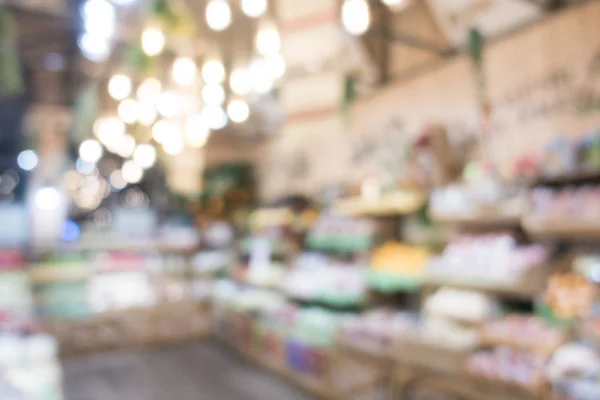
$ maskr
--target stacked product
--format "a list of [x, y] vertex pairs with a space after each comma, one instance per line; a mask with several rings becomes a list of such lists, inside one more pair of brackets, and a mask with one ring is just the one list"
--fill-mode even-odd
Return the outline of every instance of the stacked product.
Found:
[[432, 259], [429, 268], [429, 276], [435, 279], [445, 279], [449, 281], [467, 281], [474, 284], [491, 284], [520, 285], [530, 275], [536, 273], [547, 258], [547, 254], [543, 247], [535, 245], [527, 246], [519, 246], [509, 234], [487, 234], [474, 236], [470, 235], [459, 236], [449, 243], [440, 257]]
[[393, 242], [387, 242], [382, 246], [374, 250], [371, 258], [368, 276], [369, 285], [378, 290], [384, 292], [389, 292], [401, 289], [414, 289], [419, 286], [425, 273], [430, 256], [430, 252], [426, 248], [405, 245], [401, 243]]
[[481, 350], [469, 357], [467, 364], [470, 373], [490, 379], [512, 383], [533, 392], [539, 391], [546, 384], [545, 369], [552, 353], [567, 340], [566, 331], [550, 325], [538, 317], [523, 315], [509, 315], [501, 319], [489, 321], [483, 324], [480, 333], [482, 344], [491, 347], [491, 350]]
[[31, 266], [30, 273], [34, 291], [38, 314], [41, 318], [48, 319], [83, 318], [89, 316], [90, 312], [87, 296], [87, 281], [91, 271], [91, 267], [86, 257], [79, 254], [58, 254], [44, 261]]
[[298, 300], [311, 301], [316, 301], [333, 305], [344, 306], [350, 306], [358, 304], [363, 300], [366, 293], [366, 284], [363, 270], [360, 266], [350, 263], [342, 263], [320, 254], [304, 253], [297, 258], [294, 267], [284, 277], [281, 284], [281, 289], [289, 296]]
[[557, 400], [595, 400], [600, 398], [600, 357], [597, 351], [594, 347], [587, 344], [573, 342], [565, 345], [553, 353], [552, 359], [546, 369], [546, 376], [552, 382]]
[[371, 246], [373, 242], [375, 231], [375, 224], [372, 220], [366, 219], [357, 219], [331, 214], [322, 214], [316, 222], [307, 237], [307, 247], [314, 250], [336, 251], [343, 252], [358, 252], [368, 250]]
[[530, 223], [553, 222], [573, 224], [589, 225], [598, 224], [600, 220], [600, 186], [594, 185], [584, 185], [577, 187], [554, 188], [544, 187], [538, 187], [533, 190], [531, 195], [532, 203], [531, 211], [528, 220]]
[[57, 400], [63, 399], [62, 388], [61, 368], [57, 353], [57, 343], [52, 337], [39, 333], [33, 333], [31, 329], [22, 326], [18, 330], [13, 323], [8, 327], [0, 325], [0, 387], [0, 398], [6, 399]]
[[397, 339], [413, 334], [417, 328], [418, 318], [416, 314], [405, 312], [400, 312], [388, 309], [375, 309], [355, 316], [349, 317], [342, 325], [340, 333], [340, 338], [343, 343], [369, 352], [383, 354], [390, 354], [393, 350], [394, 344]]
[[525, 209], [526, 201], [526, 194], [520, 187], [508, 185], [490, 179], [480, 180], [476, 183], [455, 185], [435, 189], [430, 198], [430, 214], [435, 220], [447, 221], [473, 220], [474, 223], [480, 220], [518, 220]]

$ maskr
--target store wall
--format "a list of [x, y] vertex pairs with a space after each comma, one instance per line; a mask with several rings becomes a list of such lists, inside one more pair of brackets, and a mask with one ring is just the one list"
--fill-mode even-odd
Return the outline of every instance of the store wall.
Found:
[[[492, 126], [485, 139], [491, 160], [503, 171], [508, 170], [512, 160], [526, 154], [539, 152], [548, 140], [558, 135], [576, 138], [600, 128], [600, 2], [590, 2], [554, 16], [488, 45], [485, 54], [485, 71], [489, 98], [492, 104]], [[470, 135], [480, 135], [474, 78], [468, 56], [461, 55], [436, 68], [424, 72], [413, 80], [398, 82], [355, 104], [352, 110], [349, 125], [339, 123], [329, 129], [284, 132], [279, 144], [271, 148], [283, 161], [271, 163], [268, 168], [263, 168], [262, 182], [269, 181], [271, 174], [286, 175], [284, 170], [294, 167], [285, 162], [294, 154], [305, 154], [308, 176], [303, 177], [303, 187], [308, 191], [316, 191], [324, 183], [323, 174], [344, 181], [353, 181], [368, 173], [386, 168], [386, 159], [391, 157], [426, 124], [439, 123], [446, 125], [455, 140]], [[266, 194], [285, 193], [293, 182], [275, 179]], [[318, 88], [313, 95], [318, 97]]]

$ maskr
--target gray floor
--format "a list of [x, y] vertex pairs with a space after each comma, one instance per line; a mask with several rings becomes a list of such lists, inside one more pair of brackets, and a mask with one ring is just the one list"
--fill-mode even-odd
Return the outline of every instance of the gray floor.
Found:
[[64, 387], [66, 400], [313, 400], [309, 395], [287, 384], [273, 375], [249, 365], [232, 352], [218, 344], [208, 343], [199, 345], [135, 352], [107, 353], [67, 360], [64, 364]]

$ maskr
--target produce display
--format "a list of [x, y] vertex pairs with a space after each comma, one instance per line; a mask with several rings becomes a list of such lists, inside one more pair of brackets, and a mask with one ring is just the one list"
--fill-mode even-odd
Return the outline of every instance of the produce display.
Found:
[[481, 328], [480, 333], [482, 342], [489, 345], [503, 345], [524, 350], [529, 350], [533, 352], [549, 354], [563, 344], [566, 340], [566, 334], [564, 330], [550, 325], [539, 317], [523, 315], [510, 315], [504, 318], [485, 322]]

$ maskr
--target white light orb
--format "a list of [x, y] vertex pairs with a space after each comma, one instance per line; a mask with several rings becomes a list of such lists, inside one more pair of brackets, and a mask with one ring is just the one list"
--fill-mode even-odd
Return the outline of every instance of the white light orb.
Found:
[[136, 147], [136, 142], [134, 137], [130, 135], [124, 135], [115, 143], [114, 148], [115, 152], [120, 156], [124, 158], [128, 158], [132, 156]]
[[141, 144], [136, 147], [133, 155], [133, 159], [136, 164], [145, 169], [151, 168], [156, 162], [157, 156], [156, 149], [152, 145], [148, 144]]
[[260, 54], [264, 56], [276, 54], [280, 51], [281, 45], [281, 41], [279, 33], [275, 25], [271, 24], [266, 24], [258, 31], [256, 38], [256, 46], [257, 50]]
[[103, 149], [101, 144], [97, 140], [89, 139], [82, 142], [79, 147], [79, 154], [81, 159], [89, 163], [95, 163], [100, 160], [103, 154]]
[[275, 54], [265, 58], [265, 68], [267, 69], [268, 73], [272, 78], [276, 80], [281, 78], [284, 76], [286, 69], [286, 64], [284, 59], [281, 54]]
[[61, 203], [61, 195], [57, 188], [51, 187], [43, 187], [38, 190], [35, 195], [35, 204], [38, 209], [49, 211], [58, 209]]
[[122, 100], [128, 97], [131, 93], [132, 88], [132, 84], [131, 80], [127, 75], [118, 74], [111, 77], [108, 84], [108, 90], [109, 94], [113, 99], [118, 100]]
[[99, 63], [105, 61], [108, 57], [110, 53], [110, 40], [102, 36], [92, 34], [85, 32], [78, 40], [78, 45], [82, 52], [85, 58], [93, 62]]
[[202, 90], [202, 98], [205, 104], [217, 105], [221, 105], [224, 103], [226, 94], [224, 89], [221, 85], [217, 84], [206, 84]]
[[142, 168], [133, 161], [128, 159], [123, 165], [121, 169], [121, 174], [123, 179], [127, 182], [133, 184], [140, 182], [142, 180], [144, 172]]
[[179, 85], [184, 86], [191, 85], [194, 81], [196, 76], [197, 70], [196, 64], [192, 58], [186, 57], [178, 57], [174, 62], [172, 69], [172, 77], [174, 82]]
[[141, 83], [136, 92], [138, 100], [141, 103], [156, 102], [161, 92], [162, 88], [162, 83], [157, 79], [152, 77], [146, 79]]
[[153, 103], [139, 103], [139, 121], [142, 126], [148, 127], [152, 125], [156, 119], [158, 115], [156, 108]]
[[227, 107], [227, 112], [229, 119], [236, 123], [241, 123], [246, 121], [249, 117], [250, 111], [248, 104], [243, 100], [239, 99], [234, 100], [230, 101]]
[[83, 21], [84, 31], [90, 34], [108, 39], [110, 39], [115, 30], [116, 22], [116, 11], [114, 6], [106, 0], [87, 0], [83, 5], [81, 11]]
[[121, 170], [115, 170], [110, 174], [109, 181], [112, 187], [117, 190], [121, 190], [123, 189], [127, 186], [127, 182], [123, 178]]
[[126, 131], [125, 125], [119, 118], [115, 117], [102, 117], [97, 120], [94, 125], [93, 130], [95, 135], [102, 144], [108, 147], [115, 141], [120, 137], [124, 135]]
[[228, 28], [231, 23], [232, 18], [230, 6], [226, 0], [210, 0], [206, 8], [205, 17], [206, 17], [206, 21], [209, 27], [210, 28], [215, 31], [222, 31]]
[[88, 175], [93, 173], [96, 169], [96, 164], [94, 163], [87, 162], [78, 157], [75, 164], [77, 172], [78, 172], [83, 175]]
[[241, 8], [244, 14], [252, 18], [256, 18], [263, 15], [266, 11], [268, 7], [268, 0], [241, 0]]
[[202, 117], [209, 129], [214, 130], [218, 130], [223, 129], [227, 125], [228, 119], [226, 112], [224, 111], [222, 107], [215, 105], [205, 105], [201, 113]]
[[152, 138], [157, 142], [162, 144], [169, 136], [176, 135], [180, 134], [178, 125], [172, 121], [164, 120], [160, 120], [153, 125], [152, 132]]
[[139, 116], [140, 112], [140, 106], [135, 100], [131, 99], [126, 99], [121, 102], [118, 108], [118, 115], [122, 121], [128, 124], [132, 124], [138, 121]]
[[218, 60], [213, 59], [205, 62], [202, 68], [202, 77], [205, 83], [209, 84], [211, 83], [218, 84], [223, 82], [225, 77], [225, 70], [223, 64]]
[[386, 5], [386, 6], [393, 7], [403, 5], [408, 5], [408, 4], [410, 0], [382, 0], [382, 3]]
[[242, 67], [236, 67], [231, 73], [229, 79], [229, 85], [232, 92], [238, 95], [242, 96], [247, 95], [250, 91], [251, 87], [249, 74], [247, 69]]
[[183, 150], [184, 146], [182, 135], [180, 133], [178, 134], [169, 136], [163, 141], [162, 145], [163, 149], [167, 154], [172, 155], [177, 155]]
[[174, 117], [179, 111], [180, 106], [179, 101], [179, 97], [175, 92], [168, 91], [161, 94], [158, 99], [157, 105], [157, 109], [160, 114], [164, 117], [169, 118]]
[[142, 40], [142, 48], [145, 53], [149, 56], [155, 56], [159, 54], [163, 51], [166, 41], [164, 33], [159, 29], [155, 27], [146, 27], [142, 33], [141, 42]]
[[32, 150], [25, 150], [18, 154], [17, 163], [19, 167], [25, 171], [31, 171], [37, 166], [39, 162], [39, 158], [36, 152]]
[[195, 148], [202, 147], [206, 142], [210, 134], [210, 131], [208, 127], [206, 122], [201, 114], [197, 114], [192, 116], [187, 119], [185, 126], [185, 130], [186, 142], [191, 146]]
[[269, 92], [273, 87], [273, 78], [270, 76], [269, 71], [267, 64], [264, 59], [257, 59], [252, 60], [249, 66], [249, 74], [251, 85], [252, 91], [260, 94], [264, 94]]
[[368, 3], [366, 0], [345, 0], [342, 7], [342, 24], [348, 32], [354, 35], [362, 35], [368, 30], [370, 23], [370, 11]]
[[130, 5], [136, 2], [138, 0], [112, 0], [113, 3], [119, 6], [125, 6]]

